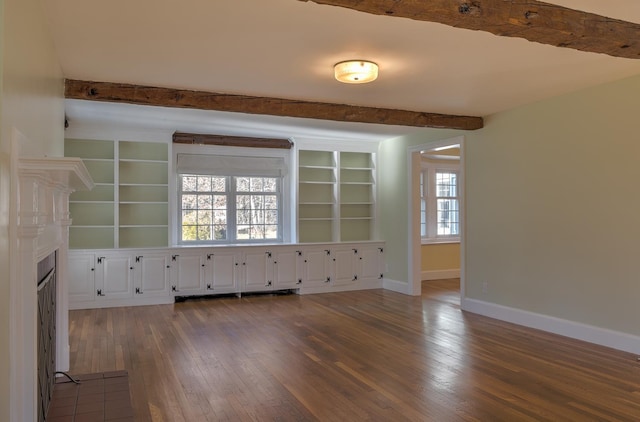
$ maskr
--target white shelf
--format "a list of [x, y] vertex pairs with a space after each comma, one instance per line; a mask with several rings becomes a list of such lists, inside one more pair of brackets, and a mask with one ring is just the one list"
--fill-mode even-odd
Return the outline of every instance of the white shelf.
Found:
[[165, 160], [159, 160], [139, 159], [134, 159], [123, 158], [119, 159], [119, 162], [125, 162], [144, 163], [155, 163], [165, 164], [169, 163]]
[[333, 205], [336, 203], [334, 202], [299, 202], [299, 205]]
[[113, 204], [113, 201], [103, 200], [98, 201], [90, 200], [79, 200], [81, 201], [75, 200], [70, 200], [69, 203], [72, 204]]
[[333, 185], [336, 183], [333, 181], [308, 181], [300, 180], [299, 183], [302, 184], [312, 184], [329, 185]]
[[341, 170], [348, 170], [367, 171], [371, 171], [375, 169], [372, 167], [340, 167]]
[[120, 225], [119, 228], [166, 228], [169, 226], [167, 225]]
[[326, 166], [308, 165], [300, 165], [299, 168], [310, 169], [315, 169], [330, 170], [334, 170], [337, 168], [334, 166]]
[[371, 220], [374, 218], [372, 217], [341, 217], [341, 220]]
[[375, 183], [371, 182], [340, 182], [341, 185], [372, 185]]
[[150, 187], [166, 187], [169, 185], [167, 184], [160, 184], [142, 183], [119, 183], [119, 186], [131, 186]]
[[169, 203], [166, 201], [120, 201], [119, 204], [132, 204], [137, 205], [142, 204], [161, 205], [165, 205]]
[[74, 225], [76, 224], [72, 225], [72, 228], [113, 228], [116, 226], [112, 225]]

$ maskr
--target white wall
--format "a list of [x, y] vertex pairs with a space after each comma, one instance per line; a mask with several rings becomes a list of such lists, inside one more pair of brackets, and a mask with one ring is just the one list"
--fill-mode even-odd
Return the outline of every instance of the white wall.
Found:
[[0, 0], [0, 39], [2, 47], [0, 51], [1, 98], [0, 105], [0, 289], [3, 293], [0, 297], [0, 374], [0, 421], [11, 421], [10, 404], [14, 402], [16, 392], [10, 384], [9, 377], [12, 364], [19, 356], [10, 353], [11, 347], [17, 350], [16, 343], [19, 339], [9, 337], [11, 301], [11, 263], [9, 257], [9, 248], [12, 241], [9, 230], [10, 189], [12, 182], [10, 175], [10, 159], [11, 135], [14, 127], [21, 132], [33, 143], [33, 149], [52, 156], [63, 155], [64, 110], [63, 99], [63, 78], [52, 41], [49, 36], [43, 12], [43, 3], [39, 0]]

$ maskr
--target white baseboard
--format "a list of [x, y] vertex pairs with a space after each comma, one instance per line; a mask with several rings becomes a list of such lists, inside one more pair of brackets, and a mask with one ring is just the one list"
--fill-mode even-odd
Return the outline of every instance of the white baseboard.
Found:
[[460, 269], [447, 269], [443, 270], [437, 270], [421, 271], [421, 280], [425, 281], [432, 280], [439, 280], [456, 278], [460, 278]]
[[391, 279], [385, 278], [384, 277], [382, 287], [387, 290], [391, 290], [392, 291], [409, 295], [410, 293], [410, 287], [408, 283]]
[[635, 354], [640, 354], [640, 337], [624, 333], [553, 317], [473, 299], [464, 298], [462, 302], [462, 309], [466, 311], [528, 327], [600, 345]]

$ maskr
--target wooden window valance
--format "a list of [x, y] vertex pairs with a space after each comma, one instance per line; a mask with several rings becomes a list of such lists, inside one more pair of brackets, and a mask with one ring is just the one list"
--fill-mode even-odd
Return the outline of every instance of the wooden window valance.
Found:
[[173, 135], [173, 143], [184, 144], [207, 145], [211, 145], [235, 147], [264, 148], [291, 149], [294, 143], [287, 139], [265, 138], [249, 137], [243, 137], [222, 135], [198, 134], [175, 132]]

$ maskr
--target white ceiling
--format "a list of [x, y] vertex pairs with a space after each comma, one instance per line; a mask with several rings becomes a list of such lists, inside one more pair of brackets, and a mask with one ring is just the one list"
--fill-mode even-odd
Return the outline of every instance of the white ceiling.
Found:
[[[340, 8], [293, 0], [114, 0], [108, 1], [52, 0], [45, 2], [55, 44], [65, 77], [73, 79], [116, 82], [259, 96], [264, 96], [452, 114], [485, 116], [520, 105], [640, 73], [640, 60], [623, 59], [533, 43], [521, 39], [500, 37], [487, 33], [451, 28], [443, 25], [384, 16], [375, 16]], [[286, 119], [211, 112], [197, 114], [183, 110], [168, 117], [166, 108], [125, 107], [68, 100], [67, 112], [71, 120], [103, 120], [119, 114], [139, 124], [143, 120], [186, 126], [193, 131], [224, 132], [226, 123], [242, 132], [316, 130], [354, 131], [356, 138], [367, 131], [384, 138], [407, 133], [418, 129], [332, 123], [300, 119]], [[640, 23], [640, 3], [636, 0], [553, 0], [556, 4]], [[380, 75], [378, 81], [363, 85], [340, 84], [332, 78], [333, 63], [350, 58], [371, 59], [380, 65]], [[157, 110], [163, 116], [152, 118]]]

